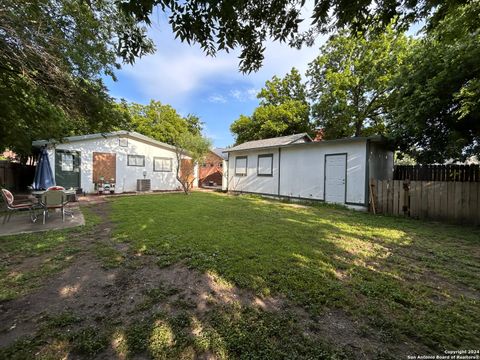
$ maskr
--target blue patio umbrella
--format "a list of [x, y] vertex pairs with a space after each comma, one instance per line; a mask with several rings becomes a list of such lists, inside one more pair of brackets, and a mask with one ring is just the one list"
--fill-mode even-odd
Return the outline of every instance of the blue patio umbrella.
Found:
[[36, 167], [35, 172], [34, 180], [32, 185], [33, 189], [38, 190], [43, 190], [55, 185], [55, 183], [49, 159], [48, 154], [45, 148], [42, 148]]

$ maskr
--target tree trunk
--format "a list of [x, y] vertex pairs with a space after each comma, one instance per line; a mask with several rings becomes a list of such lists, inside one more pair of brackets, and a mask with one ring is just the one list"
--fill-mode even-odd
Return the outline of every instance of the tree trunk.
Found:
[[363, 120], [357, 120], [355, 124], [355, 135], [353, 136], [357, 137], [361, 136], [361, 132], [363, 123]]

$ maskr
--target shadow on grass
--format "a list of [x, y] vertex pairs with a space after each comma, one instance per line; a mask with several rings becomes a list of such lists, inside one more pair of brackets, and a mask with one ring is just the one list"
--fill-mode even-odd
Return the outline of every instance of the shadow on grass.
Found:
[[[21, 353], [19, 347], [39, 351], [49, 344], [62, 344], [67, 350], [90, 356], [106, 353], [116, 357], [144, 354], [157, 358], [183, 358], [215, 356], [221, 358], [321, 358], [340, 357], [370, 358], [375, 355], [398, 357], [408, 354], [441, 351], [445, 348], [466, 348], [474, 346], [479, 335], [478, 292], [479, 288], [478, 231], [416, 221], [374, 216], [331, 207], [306, 207], [252, 198], [234, 198], [214, 193], [155, 197], [141, 196], [116, 200], [112, 205], [116, 241], [128, 243], [136, 260], [124, 269], [97, 269], [96, 273], [104, 275], [106, 289], [118, 289], [114, 293], [88, 283], [92, 279], [85, 278], [75, 293], [78, 298], [91, 300], [92, 295], [102, 310], [98, 320], [93, 313], [77, 315], [85, 320], [71, 325], [70, 336], [57, 336], [59, 330], [32, 338], [32, 346], [13, 344], [6, 354]], [[175, 273], [166, 289], [161, 275], [180, 262], [198, 270], [203, 274], [215, 274], [223, 282], [252, 293], [251, 298], [285, 298], [287, 305], [280, 309], [264, 310], [253, 302], [232, 301], [242, 297], [235, 290], [230, 298], [219, 296], [218, 285], [207, 282], [201, 290], [182, 297], [199, 279], [182, 280], [181, 274]], [[325, 315], [333, 309], [341, 309], [348, 317], [344, 330], [334, 326], [339, 320]], [[375, 346], [365, 353], [363, 336]], [[152, 270], [141, 261], [154, 261], [158, 265]], [[340, 350], [346, 343], [352, 345], [350, 354]], [[324, 336], [330, 325], [333, 336]], [[353, 332], [347, 332], [345, 327], [357, 327]], [[177, 288], [172, 294], [168, 286]], [[202, 310], [199, 303], [206, 304]]]

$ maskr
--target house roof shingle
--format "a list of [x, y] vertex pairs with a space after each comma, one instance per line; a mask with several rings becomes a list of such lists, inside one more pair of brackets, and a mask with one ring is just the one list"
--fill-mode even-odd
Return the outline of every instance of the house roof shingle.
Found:
[[233, 151], [246, 150], [261, 148], [266, 148], [280, 146], [289, 145], [295, 143], [311, 142], [312, 140], [307, 133], [296, 134], [273, 138], [251, 141], [246, 142], [230, 148], [225, 149], [224, 152], [228, 153]]
[[225, 160], [227, 160], [227, 155], [223, 152], [227, 149], [223, 148], [215, 148], [211, 150], [213, 153]]

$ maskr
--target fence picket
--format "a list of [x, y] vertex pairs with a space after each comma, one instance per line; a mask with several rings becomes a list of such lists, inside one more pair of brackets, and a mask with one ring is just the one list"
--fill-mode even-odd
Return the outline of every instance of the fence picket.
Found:
[[478, 204], [478, 184], [472, 182], [468, 184], [470, 188], [469, 191], [469, 195], [468, 199], [469, 205], [469, 212], [467, 218], [467, 222], [472, 224], [477, 225], [477, 214], [480, 210]]
[[395, 180], [428, 181], [443, 181], [466, 182], [480, 182], [480, 165], [475, 165], [470, 165], [395, 165], [394, 169], [393, 178]]
[[[376, 212], [381, 213], [402, 216], [402, 215], [409, 216], [413, 218], [430, 219], [478, 225], [480, 225], [480, 182], [424, 181], [376, 180], [372, 180], [374, 195], [376, 202]], [[404, 190], [406, 186], [409, 190]]]

